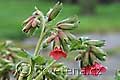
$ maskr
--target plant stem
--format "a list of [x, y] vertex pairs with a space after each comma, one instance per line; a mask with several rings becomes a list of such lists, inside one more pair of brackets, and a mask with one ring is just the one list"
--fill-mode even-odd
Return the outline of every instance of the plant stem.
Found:
[[42, 25], [42, 30], [37, 44], [35, 50], [34, 54], [35, 56], [39, 54], [39, 50], [40, 48], [45, 35], [44, 36], [45, 26], [45, 21], [43, 13], [41, 13], [41, 17], [42, 21], [41, 19], [42, 23], [41, 21]]
[[19, 76], [18, 80], [23, 80], [23, 77], [21, 76]]
[[[44, 33], [45, 29], [45, 21], [43, 13], [41, 11], [41, 19], [42, 27], [41, 25], [42, 29], [42, 32], [41, 30], [40, 36], [35, 49], [34, 56], [37, 56], [39, 54], [39, 50], [41, 46], [43, 40], [46, 33], [45, 31]], [[32, 80], [32, 76], [33, 72], [34, 71], [32, 70], [31, 74], [28, 76], [27, 80]], [[33, 65], [33, 69], [34, 69], [34, 64], [31, 65]]]
[[48, 69], [57, 61], [55, 60], [53, 60], [41, 73], [34, 79], [36, 80], [40, 80], [43, 74], [45, 74]]

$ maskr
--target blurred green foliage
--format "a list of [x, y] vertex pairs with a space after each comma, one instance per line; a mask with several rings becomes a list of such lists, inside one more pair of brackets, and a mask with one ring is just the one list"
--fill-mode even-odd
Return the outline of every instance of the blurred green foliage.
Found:
[[[16, 39], [20, 39], [24, 38], [21, 29], [22, 29], [21, 25], [23, 20], [24, 20], [29, 16], [30, 16], [32, 11], [34, 10], [34, 6], [36, 6], [45, 13], [50, 9], [48, 8], [54, 4], [55, 3], [41, 0], [8, 0], [0, 0], [0, 38]], [[107, 5], [97, 5], [96, 10], [96, 14], [93, 16], [84, 16], [80, 15], [80, 6], [78, 5], [73, 4], [69, 4], [65, 3], [64, 6], [62, 13], [65, 15], [60, 14], [56, 21], [66, 18], [65, 16], [71, 16], [75, 14], [79, 15], [79, 17], [81, 22], [80, 27], [74, 32], [78, 33], [95, 32], [114, 32], [119, 32], [120, 30], [120, 22], [119, 24], [120, 18], [120, 4], [118, 3], [111, 4]]]

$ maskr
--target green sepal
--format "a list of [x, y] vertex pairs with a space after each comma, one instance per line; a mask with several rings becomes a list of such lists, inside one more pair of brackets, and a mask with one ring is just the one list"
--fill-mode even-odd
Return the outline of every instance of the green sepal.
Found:
[[107, 54], [101, 49], [99, 47], [91, 46], [91, 50], [92, 52], [96, 57], [97, 58], [102, 61], [105, 61]]
[[53, 20], [60, 12], [63, 6], [62, 3], [58, 2], [57, 2], [53, 8], [49, 10], [47, 14], [48, 20], [49, 21]]
[[78, 16], [73, 16], [71, 17], [70, 17], [61, 21], [57, 23], [57, 25], [60, 24], [67, 23], [71, 23], [71, 24], [75, 23], [79, 21], [78, 18]]
[[90, 51], [89, 56], [89, 64], [92, 65], [93, 65], [93, 64], [96, 59], [96, 58]]
[[36, 29], [36, 27], [33, 28], [32, 27], [28, 33], [28, 36], [32, 36], [34, 33]]
[[78, 27], [79, 26], [79, 22], [76, 22], [72, 24], [70, 23], [64, 23], [57, 25], [58, 28], [64, 30], [71, 30]]
[[76, 61], [81, 60], [81, 58], [82, 54], [78, 54], [75, 58]]
[[68, 52], [69, 50], [68, 45], [64, 39], [60, 39], [60, 42], [64, 51]]
[[83, 53], [85, 54], [82, 60], [83, 62], [83, 66], [88, 66], [89, 64], [89, 52], [85, 52], [87, 53]]
[[86, 44], [92, 46], [101, 47], [105, 45], [105, 40], [88, 40], [84, 42]]
[[27, 59], [31, 58], [31, 54], [28, 52], [22, 49], [18, 51], [17, 50], [15, 56], [22, 59]]

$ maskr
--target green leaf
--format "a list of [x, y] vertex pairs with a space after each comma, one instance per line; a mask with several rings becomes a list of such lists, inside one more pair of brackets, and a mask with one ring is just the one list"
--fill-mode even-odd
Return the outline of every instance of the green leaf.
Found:
[[46, 59], [44, 57], [40, 56], [36, 56], [32, 58], [34, 59], [33, 60], [36, 64], [41, 65], [42, 65], [46, 63]]
[[58, 80], [58, 78], [56, 74], [52, 72], [47, 72], [45, 76], [47, 76], [47, 78], [50, 78], [52, 80]]
[[24, 50], [22, 50], [18, 51], [15, 55], [19, 58], [25, 58], [26, 59], [31, 58], [30, 52], [29, 54], [28, 52]]
[[5, 65], [9, 63], [10, 63], [12, 62], [6, 59], [0, 58], [0, 64]]
[[58, 75], [53, 72], [48, 72], [47, 71], [46, 76], [52, 80], [66, 80], [60, 75]]
[[64, 64], [62, 63], [57, 63], [55, 64], [51, 67], [59, 68], [64, 66]]
[[71, 52], [73, 50], [78, 50], [82, 49], [83, 50], [87, 48], [87, 46], [82, 44], [80, 40], [71, 40], [70, 47]]

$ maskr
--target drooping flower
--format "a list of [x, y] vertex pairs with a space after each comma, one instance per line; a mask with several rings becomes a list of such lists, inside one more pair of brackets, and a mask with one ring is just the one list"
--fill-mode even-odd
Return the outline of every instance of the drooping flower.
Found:
[[81, 73], [84, 75], [91, 75], [96, 76], [100, 75], [105, 72], [106, 72], [107, 68], [106, 70], [106, 67], [105, 67], [99, 63], [95, 62], [93, 65], [84, 67], [81, 69]]
[[56, 36], [54, 40], [55, 43], [54, 48], [50, 53], [50, 56], [54, 58], [56, 60], [58, 60], [63, 57], [66, 58], [67, 56], [66, 52], [64, 52], [60, 46], [60, 41], [58, 36]]
[[50, 56], [54, 58], [56, 60], [58, 60], [63, 57], [66, 58], [67, 56], [67, 55], [64, 51], [63, 52], [61, 48], [56, 47], [55, 49], [50, 52]]

